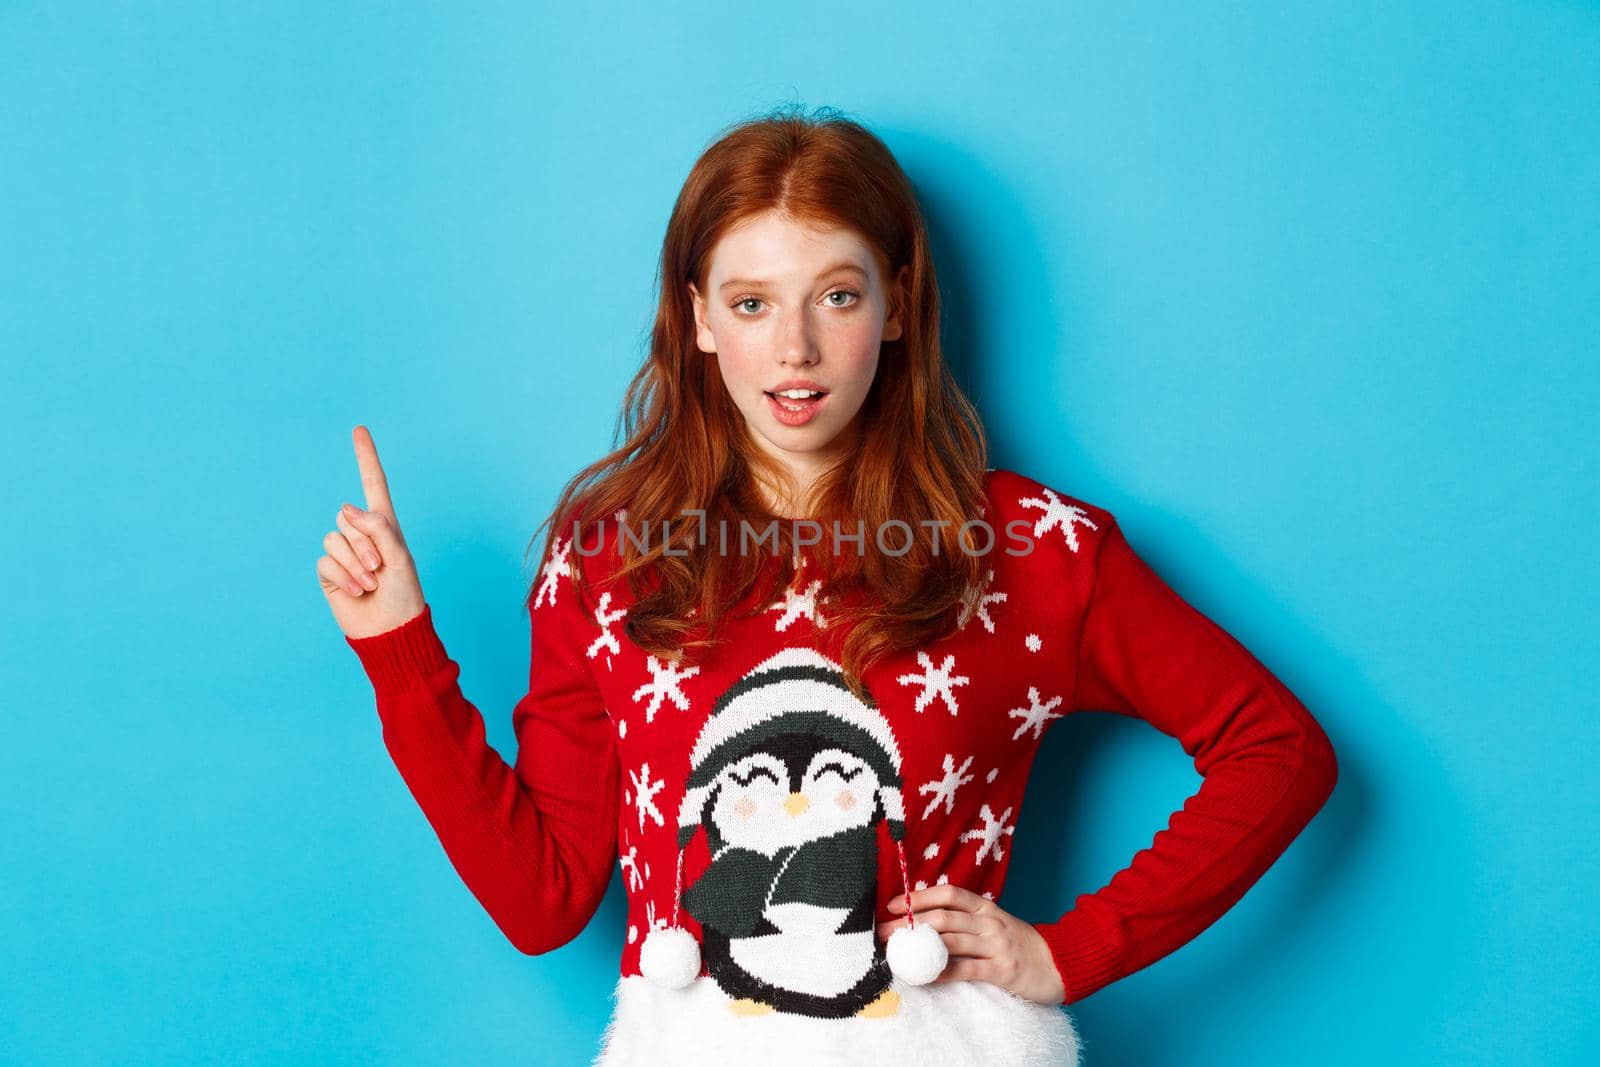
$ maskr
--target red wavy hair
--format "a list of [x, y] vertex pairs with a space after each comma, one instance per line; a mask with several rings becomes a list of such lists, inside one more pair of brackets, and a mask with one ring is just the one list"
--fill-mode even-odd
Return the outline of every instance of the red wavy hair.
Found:
[[[628, 386], [616, 432], [623, 444], [570, 478], [528, 549], [547, 531], [541, 569], [557, 539], [580, 530], [583, 516], [609, 517], [624, 508], [630, 529], [645, 523], [653, 534], [647, 549], [620, 537], [623, 575], [635, 597], [624, 626], [632, 641], [663, 658], [693, 660], [696, 651], [717, 645], [726, 611], [751, 591], [771, 553], [721, 553], [690, 510], [703, 510], [708, 529], [725, 519], [733, 532], [743, 519], [759, 530], [778, 519], [780, 561], [760, 603], [771, 604], [794, 577], [792, 523], [769, 510], [756, 482], [788, 484], [787, 475], [753, 442], [712, 357], [698, 350], [689, 282], [704, 292], [713, 248], [725, 232], [753, 216], [774, 210], [807, 225], [850, 228], [871, 246], [886, 281], [908, 266], [900, 339], [883, 342], [875, 378], [864, 403], [857, 449], [817, 477], [806, 512], [825, 532], [818, 549], [831, 545], [835, 520], [846, 534], [865, 524], [864, 548], [806, 555], [821, 564], [830, 601], [826, 629], [852, 687], [880, 656], [931, 641], [954, 625], [960, 605], [980, 583], [983, 556], [951, 546], [952, 532], [980, 516], [988, 454], [987, 438], [976, 410], [957, 385], [944, 360], [939, 338], [939, 295], [923, 215], [908, 177], [880, 138], [832, 107], [807, 115], [793, 105], [726, 128], [695, 162], [680, 191], [667, 226], [658, 267], [659, 298], [648, 356]], [[885, 543], [904, 554], [879, 552], [874, 533], [893, 519], [910, 525], [884, 534]], [[575, 558], [570, 569], [585, 605], [584, 578]], [[592, 552], [592, 533], [576, 542]], [[939, 534], [923, 524], [944, 521]]]

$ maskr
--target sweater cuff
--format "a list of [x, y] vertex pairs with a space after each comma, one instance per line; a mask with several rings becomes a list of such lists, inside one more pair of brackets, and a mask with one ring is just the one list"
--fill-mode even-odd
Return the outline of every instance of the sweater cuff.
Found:
[[395, 628], [364, 638], [345, 638], [358, 657], [378, 696], [393, 694], [423, 683], [451, 661], [433, 625], [431, 606], [425, 603], [422, 612]]
[[1032, 923], [1046, 941], [1065, 990], [1064, 1004], [1069, 1005], [1088, 996], [1121, 976], [1121, 947], [1117, 940], [1093, 923], [1084, 911], [1075, 908], [1054, 923]]

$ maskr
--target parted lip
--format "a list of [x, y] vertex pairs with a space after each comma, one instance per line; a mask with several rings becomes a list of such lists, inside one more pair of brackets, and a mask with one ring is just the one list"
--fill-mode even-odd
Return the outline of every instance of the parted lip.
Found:
[[772, 393], [790, 389], [803, 389], [826, 393], [826, 389], [819, 384], [809, 379], [788, 379], [774, 385], [766, 391]]

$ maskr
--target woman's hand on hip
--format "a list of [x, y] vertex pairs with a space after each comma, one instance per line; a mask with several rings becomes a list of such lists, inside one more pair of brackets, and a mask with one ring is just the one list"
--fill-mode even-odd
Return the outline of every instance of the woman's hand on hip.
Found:
[[[1009, 913], [984, 896], [947, 882], [911, 891], [911, 902], [917, 924], [926, 923], [940, 934], [950, 954], [950, 961], [935, 982], [978, 980], [990, 982], [1030, 1001], [1060, 1006], [1066, 991], [1046, 942], [1035, 926]], [[894, 930], [905, 925], [905, 897], [897, 894], [887, 908], [899, 918], [877, 925], [878, 937], [886, 943]]]
[[343, 504], [336, 517], [336, 529], [326, 533], [322, 543], [325, 554], [317, 560], [316, 568], [320, 583], [335, 619], [346, 636], [355, 639], [373, 636], [397, 627], [421, 614], [425, 601], [413, 561], [396, 520], [385, 477], [370, 433], [365, 426], [356, 426], [352, 435], [365, 498], [366, 510]]

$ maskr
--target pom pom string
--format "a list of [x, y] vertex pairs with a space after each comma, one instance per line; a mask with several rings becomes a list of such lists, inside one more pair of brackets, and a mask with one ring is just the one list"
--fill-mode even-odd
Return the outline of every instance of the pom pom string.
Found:
[[683, 850], [681, 846], [677, 851], [677, 857], [672, 917], [672, 926], [678, 926], [679, 905], [681, 890], [683, 859]]
[[903, 843], [896, 839], [896, 844], [907, 911], [907, 923], [909, 927], [916, 927], [915, 918], [911, 903], [911, 897], [908, 880], [907, 866], [904, 853]]

